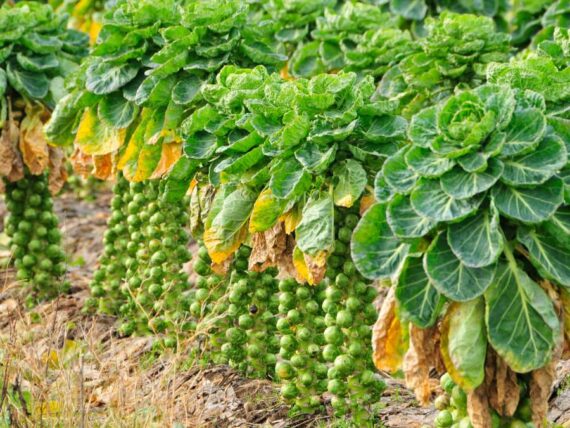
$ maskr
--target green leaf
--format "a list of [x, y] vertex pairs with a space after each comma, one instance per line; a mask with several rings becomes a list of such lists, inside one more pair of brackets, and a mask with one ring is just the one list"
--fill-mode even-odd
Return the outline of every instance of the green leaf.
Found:
[[128, 127], [133, 121], [138, 111], [138, 107], [124, 98], [121, 92], [116, 92], [103, 98], [99, 104], [98, 109], [98, 117], [112, 127], [119, 129]]
[[526, 153], [533, 150], [538, 145], [544, 134], [546, 129], [546, 119], [543, 113], [536, 109], [526, 109], [522, 110], [516, 110], [513, 115], [512, 119], [505, 131], [506, 133], [506, 140], [501, 155], [505, 157], [513, 156]]
[[205, 131], [199, 131], [186, 138], [183, 147], [184, 152], [189, 158], [198, 159], [208, 159], [214, 154], [218, 145], [218, 139], [215, 135]]
[[12, 63], [8, 63], [6, 70], [7, 80], [13, 88], [21, 94], [34, 100], [41, 100], [48, 94], [49, 88], [49, 80], [45, 74], [43, 73], [30, 72], [22, 69]]
[[98, 62], [87, 68], [86, 75], [86, 87], [89, 91], [99, 95], [109, 94], [121, 88], [135, 78], [139, 69], [139, 65], [128, 63], [119, 65], [103, 62]]
[[21, 39], [21, 43], [27, 48], [35, 53], [42, 54], [47, 54], [54, 53], [60, 50], [62, 46], [62, 42], [59, 38], [55, 36], [51, 36], [43, 34], [35, 33], [31, 33], [24, 35]]
[[434, 324], [441, 310], [443, 303], [442, 297], [436, 289], [432, 285], [422, 266], [422, 259], [418, 257], [410, 257], [406, 262], [400, 275], [396, 287], [396, 297], [398, 301], [400, 310], [404, 310], [404, 316], [421, 328], [428, 328]]
[[570, 288], [570, 264], [569, 262], [570, 248], [563, 246], [553, 238], [538, 230], [526, 227], [517, 229], [517, 239], [527, 248], [532, 262], [542, 276], [555, 281], [559, 284]]
[[565, 146], [562, 140], [554, 135], [548, 135], [541, 141], [536, 149], [527, 154], [504, 160], [504, 171], [501, 178], [502, 183], [512, 186], [524, 186], [541, 184], [548, 180], [559, 170], [566, 165], [568, 157]]
[[400, 193], [409, 193], [415, 185], [418, 177], [416, 173], [408, 167], [405, 161], [405, 155], [409, 149], [408, 147], [404, 147], [386, 160], [382, 168], [382, 174], [387, 184], [396, 191]]
[[160, 106], [167, 105], [170, 99], [173, 88], [176, 82], [176, 78], [173, 75], [166, 78], [161, 78], [151, 75], [146, 78], [138, 87], [133, 101], [138, 105], [149, 104], [156, 104]]
[[511, 369], [519, 373], [525, 373], [541, 368], [551, 360], [552, 352], [560, 334], [560, 325], [551, 300], [542, 288], [536, 283], [520, 268], [509, 250], [504, 250], [507, 255], [508, 263], [501, 263], [498, 267], [495, 280], [485, 294], [486, 306], [486, 323], [488, 331], [488, 338], [494, 349], [506, 362]]
[[405, 19], [418, 21], [423, 20], [426, 14], [428, 9], [425, 0], [390, 0], [390, 8], [392, 12], [405, 18]]
[[480, 296], [486, 291], [493, 281], [496, 266], [494, 265], [481, 268], [470, 268], [464, 265], [455, 255], [448, 244], [445, 232], [443, 232], [434, 239], [425, 255], [424, 262], [426, 272], [435, 288], [446, 297], [453, 301], [468, 301]]
[[335, 205], [350, 208], [359, 198], [365, 189], [367, 182], [367, 174], [360, 162], [350, 159], [348, 159], [334, 166], [333, 173], [333, 180], [334, 184], [333, 197]]
[[541, 225], [544, 231], [548, 233], [550, 237], [555, 239], [559, 244], [567, 248], [570, 248], [570, 206], [565, 206], [560, 207], [553, 216], [547, 221]]
[[357, 268], [364, 277], [371, 279], [390, 278], [397, 274], [401, 269], [410, 251], [411, 245], [401, 241], [394, 235], [387, 222], [386, 215], [387, 204], [375, 204], [368, 209], [359, 222], [353, 233], [351, 244], [351, 256]]
[[0, 98], [2, 98], [6, 91], [7, 87], [7, 81], [6, 72], [3, 70], [5, 69], [0, 68]]
[[282, 53], [277, 52], [276, 46], [270, 46], [257, 40], [245, 40], [241, 42], [240, 48], [246, 56], [252, 60], [255, 64], [276, 65], [283, 64], [287, 61], [288, 57]]
[[322, 251], [329, 251], [333, 248], [335, 239], [334, 234], [334, 205], [331, 196], [327, 193], [319, 193], [311, 196], [303, 208], [301, 221], [295, 231], [296, 242], [298, 247], [305, 253], [313, 256]]
[[202, 86], [203, 82], [198, 76], [194, 75], [187, 75], [182, 78], [177, 82], [173, 88], [172, 93], [172, 101], [177, 104], [181, 105], [185, 105], [189, 104], [195, 100], [199, 94]]
[[489, 160], [488, 167], [484, 172], [474, 173], [465, 172], [462, 168], [456, 167], [452, 170], [442, 176], [440, 181], [442, 190], [450, 196], [457, 199], [463, 199], [470, 198], [491, 188], [500, 179], [504, 167], [501, 161], [493, 158]]
[[473, 391], [483, 382], [485, 375], [485, 363], [487, 352], [487, 342], [485, 322], [485, 306], [483, 298], [479, 298], [468, 302], [460, 303], [453, 303], [448, 309], [441, 326], [441, 352], [445, 366], [453, 381], [467, 392]]
[[337, 149], [336, 143], [329, 147], [325, 146], [321, 146], [313, 143], [305, 143], [300, 148], [295, 151], [295, 157], [303, 166], [307, 170], [313, 173], [319, 173], [325, 171], [334, 160]]
[[204, 233], [204, 242], [211, 258], [216, 263], [221, 263], [231, 256], [241, 245], [245, 240], [247, 236], [247, 230], [246, 226], [255, 201], [258, 198], [256, 193], [244, 187], [240, 187], [224, 198], [221, 209], [212, 217], [208, 218], [207, 228]]
[[488, 165], [487, 161], [487, 157], [480, 153], [476, 152], [467, 154], [456, 159], [463, 170], [467, 172], [482, 172], [486, 169]]
[[37, 56], [27, 56], [19, 52], [16, 57], [18, 64], [25, 70], [32, 72], [39, 72], [57, 69], [60, 65], [60, 64], [56, 56], [53, 54]]
[[405, 157], [406, 162], [412, 170], [421, 176], [429, 178], [436, 178], [441, 176], [453, 168], [455, 163], [451, 160], [444, 157], [441, 157], [431, 151], [431, 150], [416, 146], [411, 148], [406, 154]]
[[443, 191], [438, 180], [421, 180], [411, 194], [411, 200], [412, 206], [419, 214], [437, 221], [457, 221], [468, 216], [477, 210], [482, 200], [480, 195], [467, 199], [457, 199], [453, 198]]
[[411, 119], [408, 131], [408, 136], [414, 145], [425, 148], [429, 148], [432, 142], [439, 134], [437, 126], [437, 107], [430, 107], [419, 112]]
[[360, 132], [364, 140], [375, 143], [387, 143], [396, 140], [401, 140], [405, 135], [407, 127], [407, 122], [403, 117], [390, 115], [374, 116], [373, 119], [361, 122]]
[[401, 195], [396, 195], [388, 205], [387, 214], [387, 221], [395, 236], [404, 239], [423, 237], [433, 229], [437, 224], [437, 222], [426, 217], [419, 215], [412, 207], [409, 197]]
[[500, 183], [492, 189], [492, 194], [496, 206], [500, 213], [508, 217], [525, 223], [532, 224], [539, 223], [546, 220], [553, 215], [556, 210], [563, 202], [564, 195], [563, 182], [558, 178], [552, 178], [538, 188], [516, 188], [507, 186]]
[[167, 202], [175, 203], [181, 201], [185, 195], [195, 174], [198, 169], [200, 164], [198, 161], [182, 156], [174, 165], [164, 180], [165, 180], [165, 186], [164, 197]]
[[318, 41], [314, 41], [297, 47], [290, 59], [289, 64], [291, 74], [296, 77], [308, 77], [316, 75], [325, 71], [325, 67], [320, 59], [320, 55], [318, 53], [320, 44]]
[[269, 187], [275, 196], [281, 198], [289, 198], [296, 196], [309, 187], [310, 183], [310, 177], [303, 169], [299, 163], [295, 158], [291, 157], [280, 161], [271, 169], [271, 179], [269, 183]]
[[214, 170], [217, 173], [222, 173], [229, 175], [243, 174], [263, 159], [264, 157], [261, 147], [257, 147], [244, 154], [241, 154], [234, 157], [224, 159], [223, 161], [218, 164]]
[[447, 236], [450, 247], [456, 256], [468, 267], [476, 268], [488, 266], [496, 262], [503, 249], [503, 236], [500, 226], [500, 216], [493, 205], [487, 210], [483, 210], [474, 216], [466, 219], [459, 223], [453, 224], [449, 226]]

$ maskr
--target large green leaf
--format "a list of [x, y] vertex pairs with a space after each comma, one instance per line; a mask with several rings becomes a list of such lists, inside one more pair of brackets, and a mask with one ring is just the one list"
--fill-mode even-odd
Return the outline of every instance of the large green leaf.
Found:
[[138, 107], [124, 98], [121, 92], [117, 92], [103, 98], [99, 104], [98, 109], [98, 114], [99, 118], [107, 123], [111, 127], [119, 129], [128, 127], [133, 121], [138, 111]]
[[501, 177], [501, 181], [510, 186], [525, 186], [542, 184], [550, 178], [567, 163], [567, 155], [566, 148], [563, 141], [558, 137], [554, 135], [547, 135], [540, 143], [536, 149], [529, 153], [521, 156], [504, 160], [504, 171]]
[[322, 146], [312, 143], [305, 143], [300, 148], [295, 151], [295, 157], [303, 166], [307, 170], [314, 173], [317, 173], [325, 171], [334, 159], [337, 149], [337, 145], [335, 144], [329, 147], [327, 146]]
[[1, 99], [4, 95], [6, 91], [7, 87], [7, 82], [6, 71], [5, 73], [4, 69], [0, 68], [0, 97]]
[[409, 197], [401, 195], [396, 195], [393, 200], [389, 203], [387, 210], [387, 221], [394, 234], [399, 238], [405, 239], [422, 237], [431, 231], [437, 225], [436, 221], [420, 215], [413, 209]]
[[217, 173], [223, 173], [227, 175], [243, 175], [247, 171], [254, 166], [264, 158], [261, 147], [257, 147], [244, 154], [236, 155], [225, 159], [217, 165], [214, 171]]
[[506, 250], [508, 263], [502, 263], [498, 266], [495, 280], [485, 294], [486, 306], [486, 323], [488, 331], [488, 339], [496, 351], [515, 372], [526, 373], [542, 367], [550, 361], [552, 351], [560, 334], [560, 325], [551, 300], [542, 288], [536, 283], [519, 267], [510, 250]]
[[434, 288], [424, 270], [421, 257], [409, 257], [405, 264], [397, 282], [396, 291], [396, 297], [399, 303], [400, 310], [403, 310], [406, 317], [419, 327], [424, 328], [432, 326], [435, 322], [441, 310], [443, 300], [438, 291]]
[[464, 199], [472, 197], [489, 189], [499, 180], [503, 171], [503, 163], [496, 159], [489, 159], [487, 169], [481, 172], [466, 172], [463, 168], [457, 167], [443, 175], [441, 178], [441, 187], [445, 193], [456, 199]]
[[570, 248], [570, 206], [563, 206], [557, 210], [555, 214], [547, 221], [541, 225], [544, 231], [548, 233], [550, 237], [554, 239], [566, 248]]
[[411, 194], [411, 200], [412, 206], [419, 214], [437, 221], [456, 221], [468, 216], [476, 210], [480, 204], [482, 199], [479, 195], [468, 199], [457, 199], [453, 198], [443, 191], [438, 180], [432, 180], [426, 179], [421, 181]]
[[176, 103], [176, 104], [185, 105], [189, 104], [199, 97], [200, 90], [204, 82], [198, 76], [194, 75], [186, 75], [179, 80], [175, 85], [172, 90], [172, 101]]
[[452, 169], [454, 165], [453, 161], [444, 157], [439, 156], [428, 149], [420, 147], [412, 147], [405, 155], [405, 159], [410, 168], [419, 175], [424, 177], [433, 178], [440, 177], [448, 171]]
[[539, 271], [543, 277], [553, 280], [562, 285], [570, 288], [570, 265], [569, 261], [570, 253], [570, 248], [563, 246], [550, 236], [538, 230], [528, 227], [517, 229], [517, 238], [528, 250], [532, 263]]
[[419, 21], [424, 19], [428, 9], [425, 0], [391, 0], [390, 5], [391, 11], [396, 14], [400, 15], [406, 19]]
[[366, 187], [367, 181], [367, 175], [361, 163], [352, 159], [348, 159], [338, 164], [333, 168], [333, 177], [334, 185], [333, 196], [335, 205], [345, 207], [351, 207], [358, 199]]
[[448, 309], [441, 328], [441, 353], [446, 368], [452, 379], [465, 391], [472, 391], [483, 382], [485, 375], [485, 363], [487, 352], [487, 342], [485, 322], [485, 303], [481, 297], [464, 303], [453, 303]]
[[450, 247], [454, 253], [466, 266], [476, 268], [487, 266], [493, 264], [502, 252], [503, 248], [503, 236], [500, 227], [500, 218], [498, 212], [492, 205], [489, 209], [480, 211], [477, 215], [466, 219], [459, 223], [453, 224], [449, 226], [447, 236]]
[[19, 65], [25, 70], [32, 72], [39, 72], [57, 69], [59, 67], [60, 63], [55, 54], [32, 56], [28, 56], [21, 53], [18, 53], [16, 57]]
[[215, 152], [218, 145], [218, 138], [214, 135], [205, 131], [199, 131], [192, 135], [186, 139], [183, 146], [184, 152], [188, 157], [195, 159], [208, 159]]
[[387, 184], [399, 193], [407, 193], [412, 190], [417, 180], [417, 174], [409, 168], [405, 161], [405, 154], [409, 149], [408, 147], [404, 147], [386, 160], [382, 168], [382, 174]]
[[7, 78], [8, 81], [13, 88], [21, 94], [35, 100], [41, 100], [48, 94], [49, 88], [49, 80], [44, 73], [31, 72], [22, 69], [12, 63], [8, 63], [6, 70]]
[[386, 215], [387, 204], [375, 204], [366, 211], [353, 233], [351, 244], [351, 256], [358, 270], [366, 277], [370, 279], [391, 278], [399, 272], [410, 251], [411, 245], [401, 241], [393, 234], [387, 222]]
[[543, 136], [546, 129], [546, 119], [543, 113], [536, 109], [525, 109], [523, 110], [516, 110], [513, 115], [512, 119], [505, 131], [506, 133], [506, 141], [501, 153], [503, 157], [513, 156], [531, 151], [537, 146]]
[[296, 242], [298, 247], [306, 254], [315, 255], [322, 251], [330, 251], [334, 245], [334, 205], [331, 196], [327, 193], [322, 193], [311, 196], [311, 197], [303, 208], [301, 221], [295, 231]]
[[288, 198], [296, 196], [309, 187], [310, 183], [310, 176], [303, 169], [299, 163], [295, 158], [291, 157], [280, 161], [271, 169], [271, 179], [269, 183], [269, 187], [275, 196], [281, 198]]
[[121, 88], [135, 78], [139, 69], [139, 65], [127, 63], [119, 65], [115, 65], [111, 63], [99, 62], [91, 65], [86, 72], [86, 88], [93, 93], [100, 95], [109, 94]]
[[492, 193], [496, 206], [500, 213], [510, 218], [518, 220], [524, 223], [534, 224], [547, 220], [563, 202], [564, 194], [563, 184], [561, 180], [557, 178], [552, 178], [542, 185], [535, 188], [518, 188], [510, 187], [500, 183], [494, 187]]
[[481, 268], [471, 268], [464, 265], [455, 255], [448, 244], [445, 232], [443, 232], [435, 238], [424, 257], [424, 263], [426, 272], [433, 284], [440, 292], [451, 300], [456, 301], [467, 301], [482, 295], [492, 283], [494, 277], [495, 267], [494, 265]]

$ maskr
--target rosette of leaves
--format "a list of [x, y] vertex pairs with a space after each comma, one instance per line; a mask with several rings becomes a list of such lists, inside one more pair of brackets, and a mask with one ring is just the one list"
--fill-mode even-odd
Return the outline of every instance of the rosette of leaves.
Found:
[[138, 2], [122, 2], [105, 14], [100, 34], [89, 58], [70, 84], [72, 91], [59, 105], [46, 129], [47, 136], [58, 145], [74, 143], [86, 155], [117, 154], [117, 166], [129, 180], [136, 181], [160, 177], [179, 159], [181, 138], [177, 133], [181, 120], [202, 103], [200, 87], [209, 81], [224, 64], [238, 63], [244, 66], [261, 63], [278, 68], [287, 58], [274, 49], [273, 40], [251, 39], [243, 31], [250, 6], [238, 0], [194, 1], [172, 0], [161, 2], [145, 0]]
[[[390, 278], [394, 280], [395, 293], [401, 315], [421, 329], [431, 327], [443, 314], [442, 351], [447, 370], [463, 389], [471, 391], [483, 382], [485, 356], [490, 345], [514, 372], [525, 373], [541, 368], [550, 361], [560, 333], [560, 325], [552, 300], [541, 285], [570, 287], [570, 271], [565, 260], [570, 249], [568, 239], [568, 207], [564, 201], [566, 187], [561, 174], [568, 161], [567, 147], [556, 129], [548, 124], [544, 98], [538, 93], [488, 83], [473, 90], [460, 91], [441, 103], [423, 110], [412, 118], [408, 132], [411, 143], [386, 160], [376, 179], [376, 203], [363, 216], [352, 237], [351, 247], [353, 260], [362, 274], [371, 279]], [[445, 300], [452, 302], [444, 311]]]
[[322, 16], [327, 8], [334, 8], [338, 4], [338, 0], [315, 0], [309, 1], [287, 0], [259, 0], [250, 2], [256, 6], [256, 11], [250, 16], [250, 22], [254, 24], [252, 28], [247, 29], [251, 31], [261, 31], [272, 36], [276, 41], [285, 45], [288, 50], [305, 41], [313, 28], [317, 18]]
[[[209, 104], [195, 112], [182, 124], [185, 137], [184, 151], [189, 165], [203, 164], [202, 170], [218, 191], [205, 223], [204, 242], [214, 262], [220, 263], [227, 259], [250, 234], [268, 231], [283, 220], [290, 234], [297, 224], [296, 235], [299, 254], [322, 255], [321, 265], [334, 244], [333, 205], [350, 207], [358, 201], [378, 165], [387, 156], [397, 150], [405, 132], [407, 121], [393, 113], [395, 103], [372, 99], [374, 88], [372, 76], [360, 79], [354, 73], [324, 74], [311, 79], [283, 80], [277, 74], [269, 75], [263, 67], [244, 69], [228, 66], [221, 71], [215, 84], [205, 86], [202, 93]], [[190, 174], [184, 177], [187, 186], [195, 169], [189, 168]]]
[[289, 64], [289, 71], [293, 76], [302, 77], [309, 77], [320, 73], [340, 70], [358, 72], [364, 75], [371, 74], [376, 77], [382, 75], [390, 66], [398, 63], [401, 59], [415, 51], [410, 32], [398, 30], [398, 19], [388, 13], [384, 13], [376, 6], [358, 2], [353, 3], [347, 2], [338, 9], [326, 9], [323, 16], [316, 18], [316, 27], [310, 34], [311, 41], [300, 45], [291, 56]]
[[426, 36], [418, 39], [419, 52], [412, 53], [385, 73], [379, 87], [379, 94], [388, 98], [400, 100], [402, 111], [405, 116], [409, 116], [426, 106], [445, 98], [451, 94], [455, 86], [461, 83], [474, 87], [484, 82], [487, 68], [491, 62], [504, 62], [508, 60], [511, 52], [508, 34], [497, 32], [493, 20], [484, 16], [443, 12], [438, 18], [426, 18], [425, 24]]
[[513, 16], [510, 22], [512, 39], [512, 43], [518, 46], [527, 44], [533, 38], [541, 39], [546, 35], [551, 33], [554, 28], [558, 26], [567, 28], [570, 24], [570, 1], [566, 0], [551, 1], [549, 0], [520, 0], [514, 2], [511, 13]]
[[507, 7], [506, 0], [485, 0], [481, 1], [461, 0], [437, 0], [433, 1], [427, 0], [380, 0], [373, 3], [384, 5], [390, 12], [407, 20], [418, 21], [423, 21], [429, 15], [435, 14], [444, 10], [448, 10], [459, 13], [468, 13], [493, 17], [504, 11]]
[[87, 54], [88, 46], [87, 36], [77, 31], [66, 29], [67, 15], [57, 15], [50, 6], [34, 2], [23, 2], [12, 6], [4, 5], [0, 10], [0, 126], [8, 119], [8, 96], [14, 104], [19, 98], [24, 105], [36, 101], [51, 110], [55, 104], [65, 93], [63, 88], [65, 77], [76, 68], [81, 58]]

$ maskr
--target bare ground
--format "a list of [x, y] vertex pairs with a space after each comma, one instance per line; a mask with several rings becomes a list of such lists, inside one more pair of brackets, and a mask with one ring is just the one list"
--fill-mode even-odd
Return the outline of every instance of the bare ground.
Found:
[[[268, 381], [245, 379], [227, 366], [185, 368], [187, 347], [181, 346], [179, 351], [155, 354], [151, 337], [118, 338], [114, 319], [110, 317], [85, 315], [80, 311], [88, 293], [88, 282], [102, 248], [101, 241], [108, 213], [109, 194], [104, 192], [93, 202], [80, 201], [69, 193], [58, 199], [56, 204], [66, 242], [66, 249], [71, 256], [69, 279], [73, 286], [70, 294], [27, 310], [11, 269], [0, 270], [0, 428], [7, 426], [86, 427], [284, 427], [327, 426], [332, 423], [328, 414], [292, 418], [287, 417], [288, 408], [280, 401], [276, 386]], [[379, 426], [412, 428], [431, 423], [435, 414], [434, 408], [419, 408], [412, 395], [402, 386], [401, 381], [387, 377], [388, 387], [378, 407], [382, 422]], [[558, 388], [552, 399], [551, 421], [570, 424], [570, 391]], [[569, 364], [561, 364], [559, 372], [560, 385], [570, 369]], [[0, 205], [0, 221], [5, 211]]]

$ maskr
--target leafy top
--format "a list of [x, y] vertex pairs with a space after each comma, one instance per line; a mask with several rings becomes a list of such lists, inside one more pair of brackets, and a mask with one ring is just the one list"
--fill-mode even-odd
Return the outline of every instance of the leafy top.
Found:
[[[23, 2], [13, 6], [5, 5], [0, 8], [0, 97], [13, 90], [27, 100], [40, 102], [49, 108], [53, 108], [58, 99], [64, 95], [63, 84], [64, 79], [77, 65], [81, 58], [87, 54], [88, 46], [88, 38], [84, 34], [74, 30], [66, 30], [67, 16], [56, 14], [50, 6], [34, 2]], [[1, 116], [0, 123], [5, 120]]]

